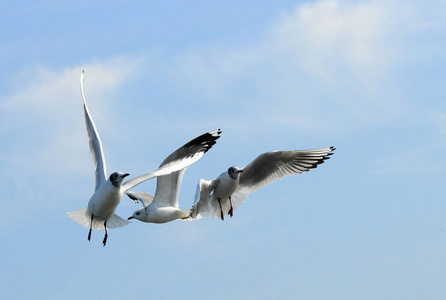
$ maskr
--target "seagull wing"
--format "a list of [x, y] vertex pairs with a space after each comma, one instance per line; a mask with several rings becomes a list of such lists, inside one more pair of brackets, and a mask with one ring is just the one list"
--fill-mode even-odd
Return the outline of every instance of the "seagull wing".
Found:
[[315, 168], [326, 160], [329, 159], [335, 149], [334, 147], [328, 147], [326, 148], [307, 150], [283, 151], [273, 151], [264, 153], [259, 156], [253, 161], [245, 167], [240, 175], [240, 184], [236, 191], [232, 196], [233, 205], [236, 209], [246, 198], [248, 194], [256, 191], [272, 183], [289, 175], [300, 174]]
[[88, 133], [90, 149], [93, 159], [95, 166], [95, 192], [106, 180], [106, 164], [101, 141], [95, 125], [91, 116], [88, 109], [84, 95], [83, 87], [84, 75], [84, 71], [82, 71], [81, 78], [81, 94], [83, 102], [85, 118], [87, 133]]
[[155, 196], [153, 201], [153, 205], [158, 206], [167, 206], [172, 207], [179, 208], [178, 200], [182, 179], [187, 168], [185, 168], [176, 172], [172, 172], [171, 174], [157, 177], [157, 184]]
[[[137, 185], [154, 177], [167, 175], [171, 173], [180, 171], [188, 167], [199, 160], [216, 142], [217, 139], [220, 138], [221, 130], [219, 129], [204, 134], [192, 140], [181, 147], [168, 156], [161, 164], [157, 170], [151, 173], [139, 176], [123, 183], [122, 188], [126, 191]], [[179, 181], [181, 184], [181, 179]]]
[[154, 195], [148, 193], [132, 191], [128, 191], [127, 193], [126, 191], [127, 196], [131, 199], [136, 203], [140, 203], [139, 202], [144, 206], [142, 207], [146, 207], [151, 204], [154, 198]]
[[197, 185], [194, 204], [191, 210], [190, 217], [193, 219], [198, 218], [202, 215], [210, 217], [220, 217], [220, 211], [215, 208], [211, 200], [212, 199], [211, 195], [212, 191], [216, 188], [219, 183], [220, 179], [218, 178], [212, 181], [208, 181], [201, 179]]

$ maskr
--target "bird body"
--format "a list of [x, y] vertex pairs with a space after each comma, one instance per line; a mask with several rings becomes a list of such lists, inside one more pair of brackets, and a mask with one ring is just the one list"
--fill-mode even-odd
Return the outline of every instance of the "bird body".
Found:
[[190, 211], [189, 209], [181, 209], [177, 206], [170, 204], [167, 198], [163, 199], [168, 201], [164, 201], [159, 197], [154, 202], [154, 196], [148, 193], [130, 191], [132, 192], [127, 192], [127, 194], [130, 198], [136, 202], [142, 202], [143, 206], [134, 212], [132, 216], [127, 219], [136, 219], [143, 222], [148, 223], [156, 223], [158, 224], [170, 222], [175, 220], [180, 219], [188, 218]]
[[88, 210], [90, 214], [95, 216], [95, 218], [102, 220], [106, 220], [110, 218], [114, 214], [116, 209], [122, 198], [124, 190], [116, 187], [108, 180], [103, 184], [99, 188], [91, 197], [88, 203]]
[[239, 177], [233, 178], [229, 176], [228, 172], [223, 172], [216, 180], [216, 182], [212, 182], [211, 185], [215, 186], [212, 196], [214, 200], [218, 200], [219, 199], [223, 200], [227, 200], [236, 190], [239, 185], [240, 178]]
[[156, 223], [158, 224], [170, 222], [179, 219], [188, 218], [190, 211], [189, 209], [182, 209], [166, 206], [151, 206], [146, 209], [145, 214], [146, 212], [145, 218], [138, 220], [148, 223]]

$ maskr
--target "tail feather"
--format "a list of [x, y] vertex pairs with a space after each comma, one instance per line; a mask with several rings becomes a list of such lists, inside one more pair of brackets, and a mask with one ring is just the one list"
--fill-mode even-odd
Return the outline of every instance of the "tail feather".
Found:
[[[91, 214], [87, 208], [71, 212], [67, 212], [67, 215], [75, 222], [81, 225], [86, 228], [90, 229], [91, 219]], [[107, 220], [107, 228], [112, 229], [122, 227], [131, 223], [115, 214], [113, 214], [111, 218]], [[92, 229], [95, 230], [104, 230], [104, 220], [99, 220], [95, 219], [93, 220]]]
[[107, 221], [107, 228], [111, 229], [118, 228], [122, 227], [131, 223], [131, 222], [128, 221], [115, 214], [113, 214], [111, 218]]

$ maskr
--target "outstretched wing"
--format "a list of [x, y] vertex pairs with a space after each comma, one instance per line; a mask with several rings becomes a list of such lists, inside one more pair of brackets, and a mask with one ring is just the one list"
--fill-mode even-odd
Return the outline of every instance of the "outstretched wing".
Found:
[[101, 141], [95, 125], [93, 119], [92, 119], [88, 109], [84, 95], [83, 87], [84, 75], [84, 71], [82, 71], [81, 78], [81, 94], [83, 102], [84, 111], [87, 133], [88, 133], [90, 149], [93, 159], [95, 166], [95, 192], [106, 180], [106, 164]]
[[289, 175], [298, 174], [311, 170], [321, 164], [326, 160], [329, 159], [335, 149], [334, 147], [329, 147], [325, 148], [308, 150], [282, 151], [273, 151], [264, 153], [259, 156], [244, 168], [240, 176], [240, 184], [236, 191], [238, 196], [246, 198], [247, 194], [254, 192], [277, 180], [285, 177]]
[[189, 217], [193, 219], [198, 218], [202, 215], [210, 217], [220, 217], [220, 211], [216, 201], [212, 201], [211, 193], [215, 189], [219, 182], [218, 178], [212, 181], [208, 181], [201, 179], [197, 185], [194, 203]]
[[145, 207], [146, 207], [152, 203], [154, 196], [154, 195], [148, 193], [132, 191], [128, 191], [130, 192], [126, 192], [127, 196], [131, 199], [136, 203], [141, 202], [142, 206]]
[[175, 151], [165, 159], [157, 170], [151, 173], [139, 176], [123, 183], [122, 188], [126, 191], [137, 185], [154, 177], [168, 175], [168, 174], [182, 170], [188, 167], [199, 160], [216, 142], [216, 140], [220, 138], [221, 130], [219, 129], [204, 134], [192, 140]]

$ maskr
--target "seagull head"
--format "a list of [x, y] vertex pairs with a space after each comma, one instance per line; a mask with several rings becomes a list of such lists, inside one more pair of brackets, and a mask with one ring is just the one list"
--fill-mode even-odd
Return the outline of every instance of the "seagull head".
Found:
[[129, 174], [127, 173], [115, 172], [111, 174], [109, 179], [112, 184], [117, 188], [119, 188], [121, 185], [125, 177], [129, 176]]
[[243, 170], [236, 166], [231, 166], [228, 170], [228, 174], [231, 178], [235, 180], [236, 179], [237, 179], [240, 173], [244, 171]]
[[143, 219], [145, 214], [144, 215], [144, 210], [145, 208], [143, 207], [139, 209], [134, 212], [132, 216], [131, 216], [126, 220], [136, 219], [141, 220]]

